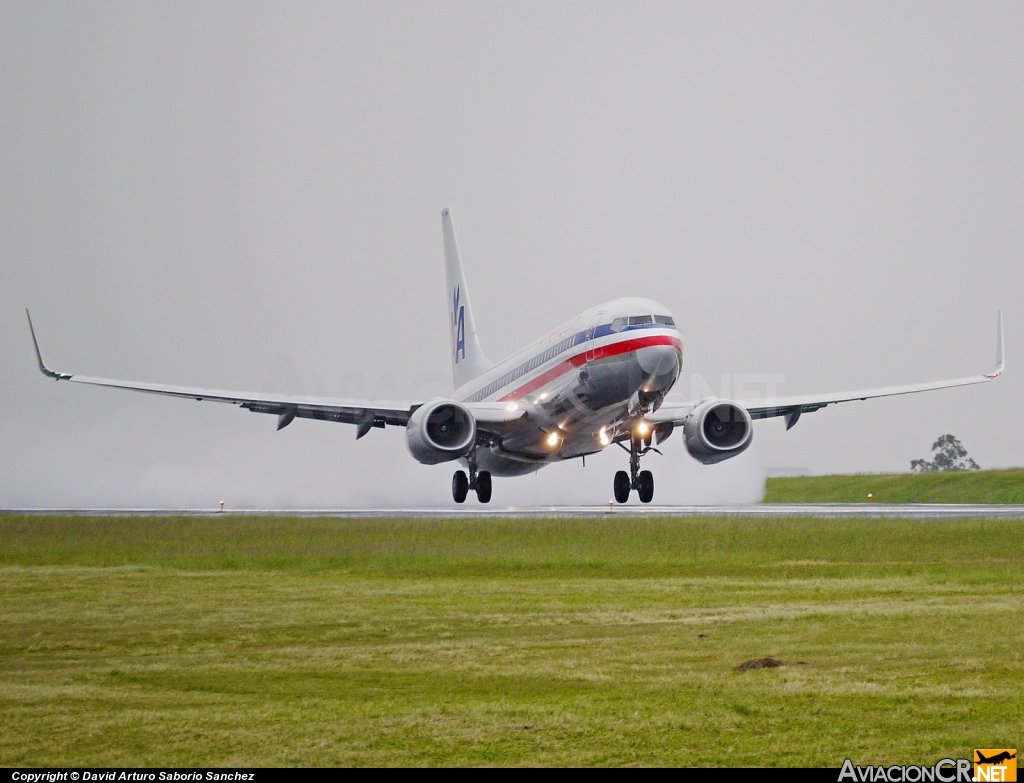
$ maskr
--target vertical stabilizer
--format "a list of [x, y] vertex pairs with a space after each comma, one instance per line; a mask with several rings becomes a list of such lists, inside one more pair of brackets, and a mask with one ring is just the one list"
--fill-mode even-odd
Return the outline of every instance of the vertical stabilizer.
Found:
[[481, 350], [459, 253], [449, 208], [442, 210], [442, 225], [452, 357], [454, 385], [457, 389], [491, 368], [493, 364], [485, 358]]

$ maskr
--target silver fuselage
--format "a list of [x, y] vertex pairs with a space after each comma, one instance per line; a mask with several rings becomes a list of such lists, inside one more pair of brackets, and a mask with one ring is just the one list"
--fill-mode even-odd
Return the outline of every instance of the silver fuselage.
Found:
[[667, 308], [649, 299], [625, 298], [609, 302], [583, 312], [457, 390], [452, 399], [461, 402], [501, 401], [527, 408], [529, 415], [476, 453], [478, 467], [495, 475], [512, 476], [531, 472], [547, 463], [594, 453], [629, 435], [630, 429], [646, 409], [657, 406], [679, 377], [683, 353], [681, 336]]

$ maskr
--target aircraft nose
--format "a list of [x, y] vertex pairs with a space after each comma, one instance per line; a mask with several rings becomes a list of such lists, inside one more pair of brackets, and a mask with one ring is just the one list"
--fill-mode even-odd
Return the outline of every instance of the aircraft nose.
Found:
[[672, 345], [656, 345], [639, 349], [636, 354], [638, 364], [649, 379], [645, 386], [651, 391], [663, 390], [672, 386], [678, 377], [681, 367], [681, 354], [677, 347]]

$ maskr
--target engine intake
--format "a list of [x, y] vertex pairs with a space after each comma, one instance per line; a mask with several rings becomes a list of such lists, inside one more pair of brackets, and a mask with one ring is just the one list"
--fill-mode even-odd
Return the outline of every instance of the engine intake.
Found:
[[406, 432], [409, 451], [418, 462], [425, 464], [435, 464], [455, 460], [468, 454], [473, 448], [476, 438], [476, 422], [469, 410], [457, 402], [446, 400], [436, 400], [428, 403], [417, 409], [409, 419]]
[[743, 452], [752, 442], [752, 422], [749, 413], [743, 408], [729, 401], [711, 400], [698, 405], [684, 423], [683, 430], [687, 449], [691, 456], [704, 464], [714, 464], [733, 457]]

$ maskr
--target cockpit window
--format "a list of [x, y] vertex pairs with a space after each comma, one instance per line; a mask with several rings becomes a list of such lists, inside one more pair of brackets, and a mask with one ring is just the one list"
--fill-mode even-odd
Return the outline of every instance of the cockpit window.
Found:
[[641, 316], [620, 317], [613, 320], [610, 327], [613, 332], [619, 332], [629, 327], [641, 326], [654, 324], [668, 326], [675, 326], [674, 319], [670, 316], [665, 316], [639, 315]]

